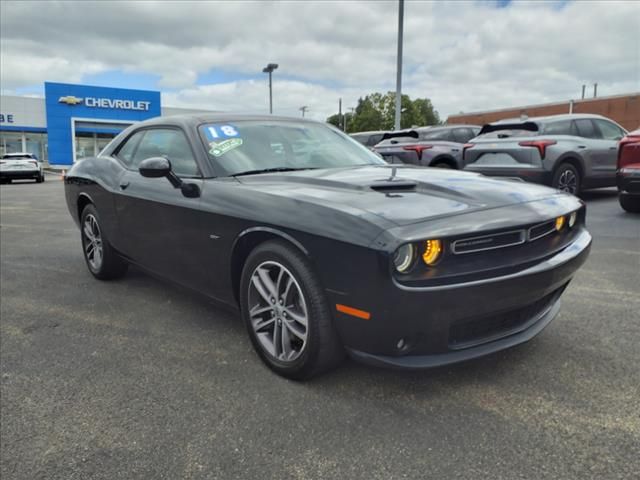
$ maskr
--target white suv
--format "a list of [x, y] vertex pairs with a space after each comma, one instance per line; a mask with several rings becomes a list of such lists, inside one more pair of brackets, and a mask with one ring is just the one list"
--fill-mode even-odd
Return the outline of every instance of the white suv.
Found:
[[0, 183], [10, 183], [14, 179], [34, 179], [38, 183], [44, 182], [45, 179], [42, 167], [42, 163], [32, 154], [27, 152], [5, 153], [0, 159]]

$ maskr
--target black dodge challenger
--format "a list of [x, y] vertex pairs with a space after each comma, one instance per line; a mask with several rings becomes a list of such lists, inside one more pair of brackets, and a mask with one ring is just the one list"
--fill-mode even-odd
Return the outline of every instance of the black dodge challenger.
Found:
[[131, 263], [239, 309], [256, 350], [267, 366], [283, 376], [302, 380], [335, 366], [348, 354], [368, 364], [404, 368], [425, 368], [471, 359], [522, 343], [537, 335], [558, 313], [562, 292], [587, 257], [592, 238], [585, 228], [585, 206], [578, 198], [542, 186], [441, 169], [388, 165], [372, 152], [327, 124], [272, 116], [192, 115], [160, 118], [135, 124], [116, 137], [98, 156], [77, 162], [65, 177], [66, 202], [80, 229], [84, 256], [90, 272], [100, 280], [119, 278]]

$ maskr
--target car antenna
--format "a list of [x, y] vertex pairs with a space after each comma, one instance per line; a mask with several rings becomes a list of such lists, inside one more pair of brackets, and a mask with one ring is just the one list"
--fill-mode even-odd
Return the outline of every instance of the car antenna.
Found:
[[388, 181], [393, 182], [396, 176], [397, 168], [395, 165], [393, 166], [392, 167], [392, 171], [390, 176], [388, 180]]

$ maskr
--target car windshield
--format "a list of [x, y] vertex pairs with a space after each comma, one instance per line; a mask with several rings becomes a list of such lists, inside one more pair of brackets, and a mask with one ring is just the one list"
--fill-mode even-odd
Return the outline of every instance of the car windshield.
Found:
[[383, 160], [353, 139], [329, 126], [317, 122], [267, 121], [242, 121], [204, 124], [199, 127], [201, 137], [205, 143], [210, 160], [227, 175], [255, 174], [276, 171], [345, 167], [376, 164], [386, 164]]

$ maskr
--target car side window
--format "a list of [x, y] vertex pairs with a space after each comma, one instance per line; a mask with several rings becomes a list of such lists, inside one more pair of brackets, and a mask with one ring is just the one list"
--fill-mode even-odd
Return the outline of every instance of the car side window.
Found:
[[454, 141], [460, 143], [465, 143], [475, 136], [472, 131], [471, 129], [464, 128], [460, 128], [458, 129], [454, 129], [453, 132]]
[[135, 153], [137, 146], [145, 132], [146, 131], [140, 131], [127, 138], [124, 143], [124, 144], [119, 147], [115, 156], [128, 166], [130, 166], [132, 162], [134, 153]]
[[589, 138], [601, 138], [599, 134], [595, 129], [594, 125], [590, 119], [577, 119], [575, 123], [580, 137]]
[[165, 157], [171, 162], [172, 168], [175, 174], [179, 176], [186, 176], [191, 177], [199, 175], [199, 170], [188, 141], [185, 135], [181, 130], [165, 128], [156, 128], [147, 130], [138, 147], [133, 158], [131, 167], [137, 169], [142, 160], [153, 157]]
[[594, 123], [595, 122], [603, 138], [609, 140], [620, 140], [624, 136], [624, 132], [620, 128], [614, 124], [608, 121], [601, 119], [594, 119]]
[[572, 135], [572, 124], [571, 120], [564, 120], [560, 121], [552, 122], [545, 125], [543, 132], [544, 135]]
[[381, 134], [376, 134], [369, 136], [365, 146], [372, 147], [374, 146], [381, 141], [383, 135]]

